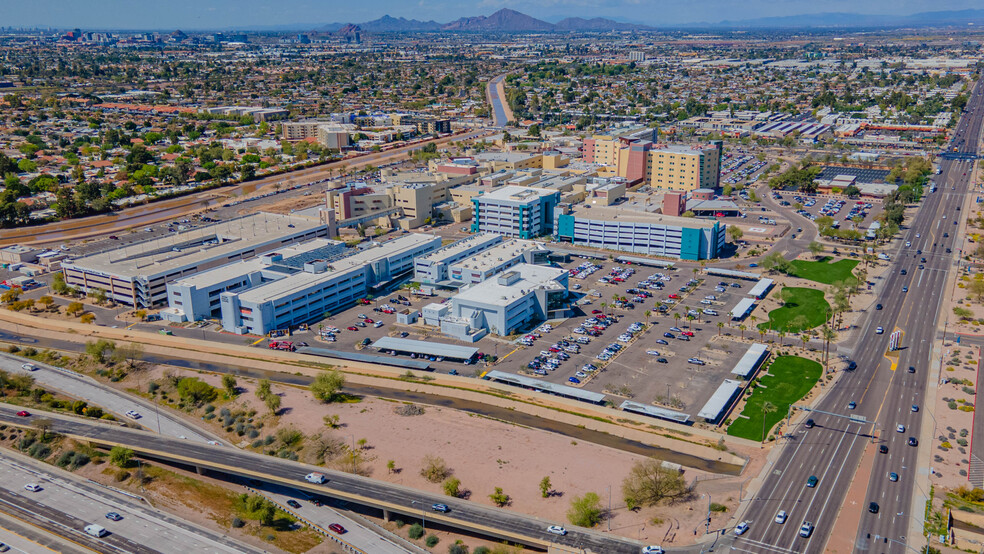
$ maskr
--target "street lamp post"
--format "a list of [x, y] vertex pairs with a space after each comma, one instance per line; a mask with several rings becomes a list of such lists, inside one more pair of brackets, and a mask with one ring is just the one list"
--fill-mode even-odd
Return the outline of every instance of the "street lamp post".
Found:
[[423, 530], [426, 531], [426, 513], [424, 509], [424, 504], [422, 501], [412, 500], [411, 505], [413, 506], [417, 504], [421, 504], [422, 526]]

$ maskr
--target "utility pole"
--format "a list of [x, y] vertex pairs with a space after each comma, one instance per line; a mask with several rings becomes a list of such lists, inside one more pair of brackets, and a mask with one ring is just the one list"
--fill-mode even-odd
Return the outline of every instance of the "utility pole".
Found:
[[611, 523], [612, 513], [611, 502], [612, 498], [611, 493], [611, 484], [608, 487], [608, 513], [607, 522], [608, 531], [611, 532]]

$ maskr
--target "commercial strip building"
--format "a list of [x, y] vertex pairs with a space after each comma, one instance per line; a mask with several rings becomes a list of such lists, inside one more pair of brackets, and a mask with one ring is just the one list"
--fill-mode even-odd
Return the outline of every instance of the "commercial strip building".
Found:
[[473, 222], [471, 228], [473, 232], [496, 233], [526, 239], [530, 239], [551, 233], [553, 229], [554, 209], [560, 198], [560, 192], [555, 190], [514, 186], [506, 186], [492, 192], [473, 198]]
[[264, 253], [317, 238], [327, 238], [329, 227], [318, 219], [305, 216], [258, 213], [215, 224], [123, 246], [119, 248], [62, 262], [66, 283], [85, 292], [103, 290], [112, 301], [137, 308], [151, 308], [165, 303], [167, 298], [166, 283], [234, 262], [254, 258]]
[[322, 318], [326, 312], [336, 312], [368, 294], [374, 288], [383, 287], [412, 272], [414, 259], [432, 252], [441, 246], [441, 238], [433, 235], [410, 234], [335, 260], [313, 260], [305, 263], [302, 270], [277, 278], [277, 271], [265, 275], [273, 278], [254, 287], [236, 291], [227, 291], [220, 294], [222, 325], [225, 330], [241, 334], [263, 335], [273, 330], [286, 328]]
[[589, 247], [690, 260], [712, 259], [718, 256], [726, 241], [726, 226], [718, 221], [666, 216], [643, 211], [601, 207], [570, 213], [571, 209], [565, 205], [555, 211], [554, 236], [556, 240]]

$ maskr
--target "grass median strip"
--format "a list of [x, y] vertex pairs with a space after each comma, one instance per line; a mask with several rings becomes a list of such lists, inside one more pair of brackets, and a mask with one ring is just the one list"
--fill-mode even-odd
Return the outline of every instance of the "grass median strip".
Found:
[[[818, 362], [797, 356], [779, 356], [770, 366], [767, 374], [760, 378], [757, 385], [752, 386], [752, 393], [745, 405], [740, 418], [736, 419], [728, 428], [729, 435], [757, 441], [762, 440], [776, 424], [786, 416], [789, 406], [802, 398], [811, 390], [822, 375], [822, 367]], [[763, 429], [763, 417], [766, 424]]]

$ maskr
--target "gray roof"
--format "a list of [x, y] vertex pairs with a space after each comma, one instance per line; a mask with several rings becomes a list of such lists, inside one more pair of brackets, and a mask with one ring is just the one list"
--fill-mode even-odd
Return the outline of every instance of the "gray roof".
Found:
[[685, 424], [690, 422], [690, 416], [687, 414], [667, 409], [626, 400], [619, 407], [624, 411], [632, 412]]
[[477, 348], [437, 342], [391, 337], [382, 337], [372, 344], [375, 349], [390, 350], [435, 356], [439, 356], [460, 359], [468, 359], [478, 353]]
[[707, 275], [716, 275], [720, 276], [744, 279], [757, 280], [762, 277], [756, 273], [731, 270], [720, 268], [707, 268]]
[[426, 370], [430, 369], [429, 363], [425, 361], [389, 356], [384, 356], [334, 350], [315, 347], [302, 347], [297, 349], [297, 352], [307, 354], [370, 363], [410, 368], [411, 369]]
[[774, 280], [768, 278], [764, 278], [759, 280], [757, 284], [753, 286], [753, 288], [749, 290], [748, 295], [757, 298], [761, 298], [764, 294], [768, 292], [769, 288], [774, 284]]
[[491, 380], [498, 381], [557, 395], [599, 404], [604, 400], [605, 395], [564, 385], [555, 384], [519, 375], [494, 370], [487, 373], [486, 377]]
[[759, 343], [753, 343], [750, 347], [739, 361], [731, 372], [731, 374], [748, 379], [758, 366], [768, 351], [767, 345]]
[[676, 265], [672, 262], [648, 258], [632, 256], [617, 256], [616, 261], [624, 263], [628, 262], [633, 264], [646, 265], [665, 268], [672, 268]]
[[715, 421], [720, 418], [722, 413], [728, 408], [742, 387], [742, 383], [738, 381], [729, 379], [725, 379], [715, 392], [699, 412], [697, 416], [709, 421]]
[[755, 304], [755, 300], [750, 298], [745, 298], [740, 300], [732, 310], [731, 315], [732, 318], [739, 318], [745, 315], [753, 308]]

